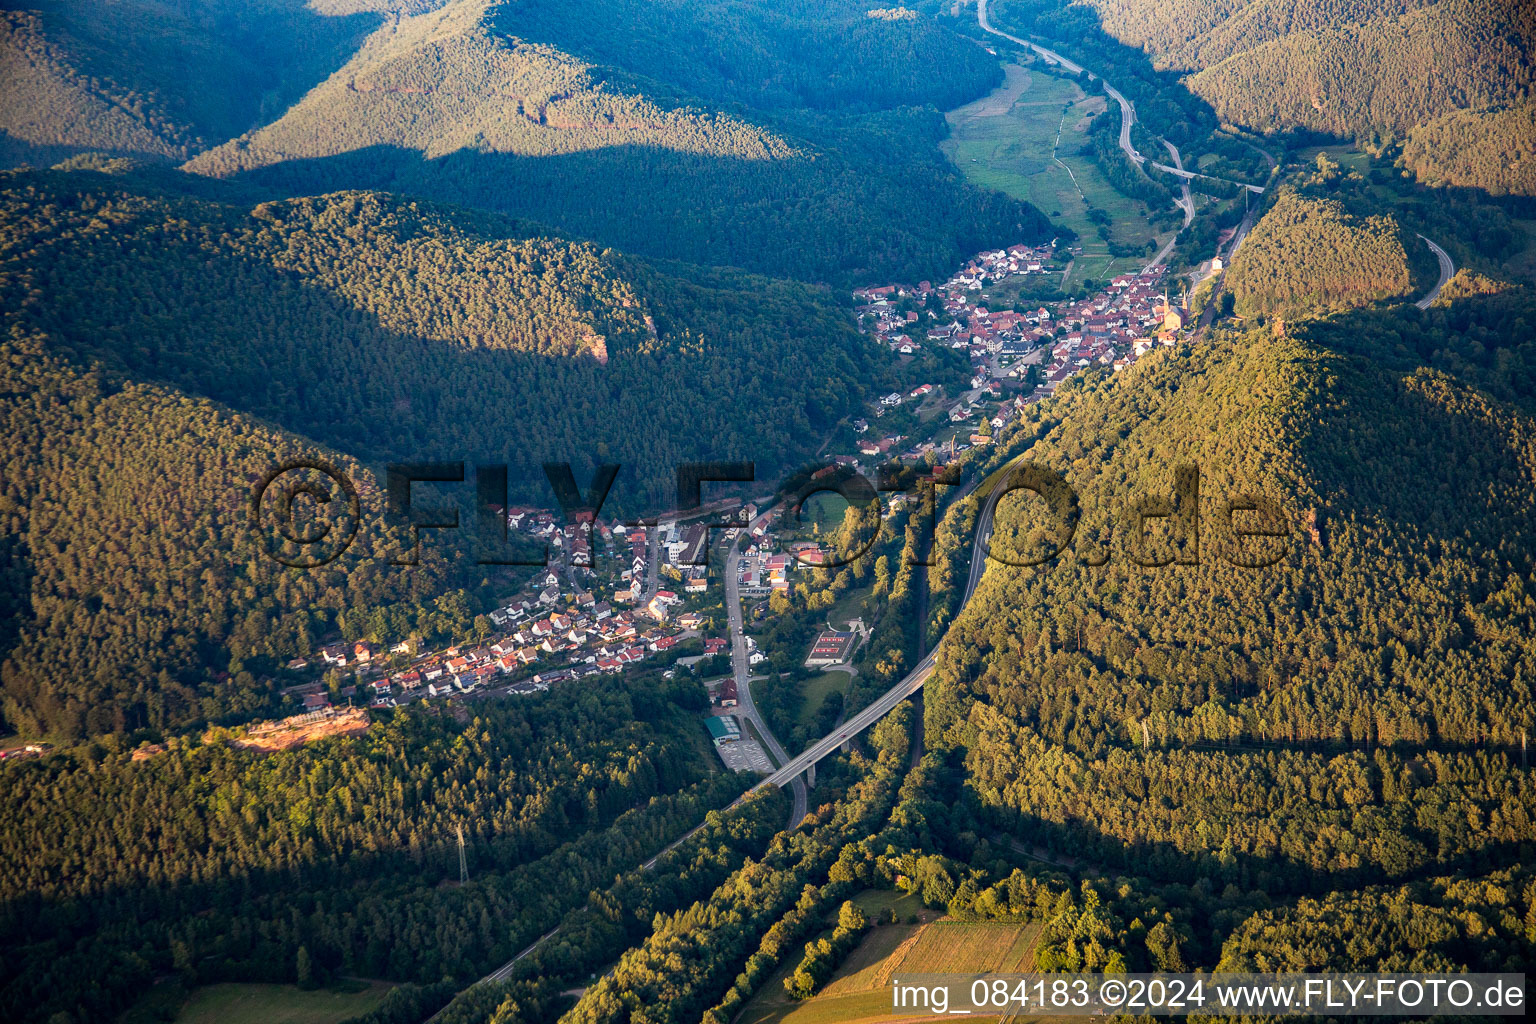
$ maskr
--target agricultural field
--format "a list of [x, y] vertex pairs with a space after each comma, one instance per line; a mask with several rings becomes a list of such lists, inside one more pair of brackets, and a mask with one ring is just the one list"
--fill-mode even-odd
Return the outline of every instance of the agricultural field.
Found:
[[1136, 259], [1112, 260], [1087, 215], [1089, 208], [1101, 208], [1111, 216], [1115, 241], [1130, 245], [1140, 244], [1157, 234], [1145, 205], [1117, 192], [1089, 158], [1080, 155], [1090, 115], [1105, 111], [1105, 97], [1086, 95], [1074, 82], [1012, 63], [1006, 69], [1005, 83], [988, 96], [946, 114], [951, 134], [940, 147], [970, 181], [1032, 203], [1055, 222], [1076, 231], [1085, 250], [1068, 270], [1069, 280], [1102, 279], [1140, 264]]
[[371, 1011], [379, 1006], [392, 986], [381, 982], [347, 981], [331, 987], [305, 991], [291, 985], [265, 984], [216, 984], [194, 990], [176, 1018], [176, 1024], [334, 1024]]
[[965, 973], [985, 971], [1013, 972], [1029, 969], [1033, 963], [1033, 951], [1038, 931], [1037, 927], [1003, 922], [962, 922], [942, 920], [920, 926], [888, 964], [894, 977], [899, 974]]
[[[789, 999], [782, 985], [794, 964], [776, 973], [744, 1008], [736, 1024], [849, 1024], [890, 1019], [891, 979], [918, 974], [1028, 971], [1032, 966], [1038, 926], [991, 922], [974, 923], [937, 919], [932, 911], [923, 911], [921, 924], [876, 925], [849, 955], [837, 973], [816, 996], [802, 1003]], [[872, 915], [890, 905], [900, 922], [921, 906], [916, 900], [893, 893], [865, 893], [853, 900]], [[990, 1019], [981, 1017], [966, 1017], [974, 1022]]]

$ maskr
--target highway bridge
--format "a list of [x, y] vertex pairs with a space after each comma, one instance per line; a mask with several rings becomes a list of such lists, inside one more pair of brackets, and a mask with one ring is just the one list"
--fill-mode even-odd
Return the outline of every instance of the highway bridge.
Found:
[[[799, 755], [790, 759], [731, 804], [731, 809], [770, 786], [790, 788], [794, 806], [803, 818], [805, 805], [805, 780], [801, 777], [813, 766], [870, 726], [920, 689], [933, 673], [942, 639], [930, 653], [908, 674], [873, 702], [850, 717]], [[976, 480], [955, 496], [962, 501], [972, 490], [985, 489], [986, 495], [972, 542], [971, 564], [962, 605], [969, 602], [984, 574], [990, 547], [996, 506], [1005, 493], [1012, 469], [1021, 459], [1016, 459], [984, 480]], [[560, 932], [557, 927], [538, 938], [515, 956], [474, 984], [505, 982], [511, 977], [518, 963]], [[644, 870], [652, 870], [662, 855], [680, 845], [704, 827], [702, 821], [641, 865]], [[732, 548], [733, 561], [727, 566], [727, 579], [734, 578], [736, 549]], [[733, 641], [741, 636], [738, 617], [733, 623]], [[447, 1010], [446, 1005], [425, 1023], [432, 1024]], [[732, 604], [740, 615], [739, 596]]]
[[[830, 733], [817, 741], [750, 790], [738, 802], [769, 786], [783, 787], [796, 780], [811, 767], [834, 752], [850, 739], [862, 732], [920, 689], [933, 673], [941, 644], [935, 644], [932, 651], [903, 678], [873, 702], [847, 719]], [[983, 576], [989, 551], [996, 505], [1008, 489], [1004, 484], [1004, 472], [992, 477], [997, 483], [986, 496], [973, 541], [971, 564], [962, 604], [968, 603]]]

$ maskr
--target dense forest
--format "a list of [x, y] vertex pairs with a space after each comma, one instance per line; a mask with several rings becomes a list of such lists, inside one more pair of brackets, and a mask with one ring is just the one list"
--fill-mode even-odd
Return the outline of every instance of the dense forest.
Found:
[[1536, 881], [1528, 867], [1502, 869], [1485, 875], [1438, 877], [1409, 886], [1369, 888], [1359, 892], [1337, 892], [1252, 916], [1226, 940], [1217, 969], [1237, 971], [1303, 971], [1325, 966], [1346, 970], [1404, 972], [1473, 970], [1498, 971], [1529, 964], [1536, 910]]
[[1356, 216], [1337, 198], [1314, 196], [1286, 186], [1252, 230], [1224, 279], [1240, 314], [1264, 313], [1307, 314], [1363, 305], [1381, 300], [1401, 298], [1413, 290], [1413, 278], [1398, 223], [1390, 214]]
[[1402, 159], [1426, 185], [1480, 189], [1493, 195], [1536, 196], [1536, 101], [1527, 101], [1489, 110], [1459, 110], [1414, 127], [1403, 144]]
[[[621, 1021], [673, 1024], [697, 1020], [720, 1024], [736, 1019], [750, 999], [779, 976], [795, 998], [814, 994], [849, 950], [891, 921], [889, 914], [867, 915], [849, 898], [874, 889], [906, 896], [959, 922], [1033, 922], [1040, 926], [1030, 965], [1039, 971], [1254, 970], [1518, 970], [1533, 952], [1529, 922], [1536, 909], [1536, 881], [1524, 866], [1437, 872], [1398, 887], [1326, 888], [1315, 896], [1294, 896], [1277, 880], [1244, 876], [1215, 859], [1181, 858], [1166, 877], [1160, 865], [1095, 863], [1074, 846], [1072, 860], [1052, 859], [1035, 827], [1004, 835], [958, 764], [964, 749], [929, 751], [910, 767], [912, 709], [904, 706], [875, 728], [871, 740], [875, 759], [858, 752], [828, 763], [816, 793], [820, 804], [796, 831], [781, 834], [713, 889], [653, 920], [647, 933], [568, 1009], [556, 996], [590, 963], [612, 963], [612, 948], [574, 961], [539, 950], [506, 981], [477, 987], [459, 997], [441, 1019], [455, 1024]], [[623, 880], [567, 919], [580, 936], [613, 936], [645, 890]], [[381, 1012], [364, 1019], [370, 1024], [409, 1019]], [[601, 912], [615, 923], [594, 933], [590, 928]], [[876, 962], [863, 950], [859, 966], [867, 970]]]
[[215, 0], [24, 0], [4, 3], [0, 18], [0, 166], [47, 166], [84, 151], [178, 161], [240, 133], [277, 114], [333, 70], [381, 20], [382, 4], [373, 12], [326, 11], [340, 4], [307, 3], [303, 0], [255, 0], [233, 5]]
[[[1520, 289], [1460, 298], [1442, 309], [1365, 310], [1290, 327], [1284, 336], [1263, 327], [1164, 353], [1111, 378], [1088, 376], [1006, 433], [993, 465], [1016, 454], [1061, 473], [1083, 497], [1071, 549], [1034, 570], [994, 566], [945, 639], [939, 675], [925, 693], [928, 741], [965, 756], [968, 792], [994, 827], [1116, 870], [1176, 880], [1194, 869], [1217, 885], [1311, 895], [1387, 881], [1503, 870], [1527, 857], [1536, 827], [1536, 792], [1520, 751], [1536, 721], [1531, 495], [1536, 493], [1527, 332], [1536, 299]], [[1005, 500], [995, 539], [1011, 560], [1050, 549], [1060, 535], [1033, 501]], [[1366, 957], [1361, 946], [1304, 964], [1408, 963], [1424, 910], [1415, 910]], [[1172, 493], [1175, 464], [1198, 465], [1200, 507], [1162, 505], [1173, 517], [1137, 523], [1130, 511]], [[1257, 926], [1229, 952], [1249, 963], [1283, 963], [1307, 925], [1286, 934]], [[939, 538], [946, 553], [961, 535], [976, 498], [955, 509]], [[962, 573], [968, 555], [960, 545], [950, 557]], [[1503, 958], [1493, 944], [1473, 955]]]
[[937, 277], [983, 245], [1047, 238], [1048, 222], [1030, 206], [969, 186], [936, 150], [946, 128], [938, 111], [987, 92], [1001, 73], [986, 51], [925, 19], [878, 19], [855, 2], [786, 5], [701, 3], [607, 5], [597, 20], [580, 4], [537, 5], [461, 0], [380, 28], [345, 65], [279, 118], [192, 159], [186, 169], [204, 175], [235, 176], [285, 195], [359, 187], [383, 189], [536, 218], [562, 231], [639, 253], [824, 281]]
[[[473, 980], [581, 905], [585, 894], [646, 858], [742, 788], [734, 775], [703, 776], [695, 712], [706, 699], [695, 683], [666, 688], [653, 678], [630, 687], [573, 685], [538, 700], [487, 703], [457, 717], [424, 705], [398, 712], [363, 735], [269, 756], [234, 750], [219, 740], [173, 742], [165, 752], [137, 761], [114, 740], [22, 766], [8, 767], [0, 856], [7, 864], [0, 906], [12, 969], [0, 994], [0, 1010], [8, 1020], [41, 1020], [60, 1009], [90, 1021], [120, 1008], [158, 974], [178, 973], [188, 985], [226, 978], [319, 981], [340, 972], [422, 983]], [[733, 858], [765, 841], [764, 818], [755, 813], [701, 837], [720, 851], [700, 861], [730, 869]], [[458, 872], [453, 830], [463, 825], [472, 881], [445, 891]], [[61, 835], [48, 824], [66, 809], [75, 826]], [[782, 806], [770, 803], [767, 820], [782, 822]], [[681, 864], [697, 858], [694, 848], [678, 854]], [[53, 836], [40, 852], [37, 836]]]
[[1459, 107], [1477, 107], [1509, 101], [1526, 93], [1533, 83], [1531, 57], [1536, 40], [1536, 24], [1529, 6], [1514, 0], [1445, 0], [1401, 14], [1292, 33], [1210, 66], [1190, 78], [1190, 89], [1211, 102], [1226, 120], [1255, 127], [1300, 127], [1346, 136], [1366, 136], [1373, 131], [1401, 133]]
[[599, 18], [583, 3], [534, 4], [497, 0], [378, 2], [263, 0], [234, 12], [206, 1], [47, 2], [7, 13], [0, 49], [0, 166], [46, 166], [84, 151], [181, 161], [190, 172], [251, 181], [270, 199], [356, 188], [381, 189], [538, 219], [562, 232], [642, 254], [822, 281], [932, 279], [981, 247], [1048, 238], [1049, 224], [1029, 205], [969, 185], [935, 148], [946, 129], [939, 113], [985, 93], [1001, 74], [985, 50], [929, 18], [877, 17], [856, 0], [787, 3], [689, 2], [605, 4]]
[[[461, 638], [498, 591], [463, 537], [444, 537], [402, 572], [400, 532], [381, 525], [383, 465], [408, 460], [509, 463], [514, 499], [554, 504], [539, 463], [623, 464], [609, 512], [653, 511], [671, 501], [679, 461], [746, 458], [765, 485], [818, 453], [867, 399], [921, 372], [964, 384], [964, 352], [902, 366], [849, 323], [845, 285], [939, 276], [982, 247], [1051, 237], [1038, 210], [968, 185], [938, 152], [946, 110], [985, 94], [1000, 78], [967, 10], [880, 8], [854, 0], [123, 0], [42, 0], [5, 12], [0, 37], [0, 162], [54, 168], [0, 172], [0, 725], [60, 741], [52, 755], [0, 764], [0, 1020], [147, 1023], [140, 997], [232, 980], [319, 986], [347, 977], [399, 983], [364, 1023], [565, 1024], [731, 1024], [760, 992], [811, 1000], [892, 920], [857, 903], [874, 889], [964, 922], [1030, 922], [1037, 970], [1524, 970], [1536, 953], [1536, 789], [1524, 750], [1536, 721], [1536, 296], [1497, 271], [1522, 240], [1495, 196], [1531, 194], [1531, 10], [1515, 0], [993, 0], [998, 27], [1042, 36], [1111, 78], [1136, 103], [1143, 151], [1164, 135], [1223, 178], [1266, 181], [1271, 169], [1248, 130], [1280, 130], [1284, 174], [1225, 279], [1237, 316], [1116, 372], [1089, 367], [958, 461], [971, 482], [1022, 456], [1076, 488], [1069, 531], [1022, 489], [1000, 502], [986, 577], [961, 607], [984, 488], [928, 487], [900, 510], [856, 509], [818, 539], [840, 556], [875, 541], [852, 566], [798, 570], [753, 631], [768, 658], [753, 694], [786, 747], [824, 735], [942, 645], [926, 689], [823, 762], [802, 820], [773, 789], [727, 808], [755, 779], [722, 770], [699, 720], [721, 661], [567, 683], [544, 695], [381, 708], [367, 731], [269, 755], [238, 747], [241, 724], [278, 706], [278, 666], [333, 636]], [[275, 564], [250, 526], [251, 490], [274, 465], [297, 457], [334, 466], [357, 484], [359, 540], [336, 561], [301, 574]], [[856, 675], [806, 709], [804, 650], [833, 608], [867, 591]], [[1126, 195], [1166, 208], [1170, 184], [1129, 164], [1110, 113], [1088, 133], [1088, 152]], [[1372, 140], [1354, 172], [1325, 156], [1290, 174], [1308, 131]], [[1463, 269], [1429, 310], [1410, 304], [1434, 271], [1419, 232], [1443, 241]], [[1189, 259], [1244, 213], [1242, 200], [1207, 213], [1182, 238]], [[894, 410], [876, 431], [907, 432], [916, 414]]]

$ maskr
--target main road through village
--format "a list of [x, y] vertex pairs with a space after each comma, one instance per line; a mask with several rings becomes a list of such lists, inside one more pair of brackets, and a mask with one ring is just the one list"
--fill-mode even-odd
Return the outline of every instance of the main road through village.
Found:
[[[742, 536], [750, 536], [751, 529], [766, 519], [768, 514], [766, 510], [734, 539], [727, 555], [725, 568], [726, 604], [731, 644], [731, 662], [738, 703], [736, 711], [738, 717], [750, 722], [777, 764], [784, 766], [790, 759], [755, 706], [751, 693], [750, 660], [746, 644], [737, 565], [740, 555], [740, 544]], [[807, 781], [797, 773], [788, 779], [791, 787], [792, 807], [789, 823], [791, 827], [797, 826], [808, 811]]]
[[[793, 801], [789, 826], [796, 827], [808, 811], [805, 772], [920, 690], [934, 672], [942, 641], [898, 683], [792, 759], [783, 749], [752, 701], [749, 655], [746, 647], [736, 565], [739, 557], [740, 534], [730, 548], [725, 569], [732, 669], [738, 696], [737, 716], [751, 723], [779, 767], [732, 804], [731, 808], [770, 786], [789, 787]], [[1008, 488], [998, 485], [987, 497], [978, 521], [963, 602], [968, 602], [984, 574], [996, 505]], [[1024, 47], [1073, 74], [1083, 74], [1086, 69], [1057, 52], [993, 28], [987, 18], [987, 0], [978, 0], [978, 24], [983, 30]], [[1105, 92], [1121, 106], [1120, 148], [1138, 165], [1147, 161], [1131, 142], [1131, 127], [1135, 120], [1134, 107], [1124, 95], [1106, 81]], [[1179, 205], [1187, 226], [1193, 216], [1193, 203], [1186, 183], [1197, 175], [1184, 169], [1178, 149], [1163, 139], [1175, 165], [1152, 164], [1185, 180]], [[518, 963], [559, 932], [557, 927], [539, 938], [477, 984], [508, 980]], [[659, 585], [655, 571], [660, 559], [656, 542], [661, 521], [651, 533], [645, 598], [653, 597]], [[705, 827], [699, 823], [640, 866], [648, 871], [665, 854]], [[1165, 259], [1173, 246], [1172, 239], [1148, 266], [1155, 267]], [[973, 481], [956, 499], [962, 498], [980, 481]], [[1245, 185], [1254, 192], [1263, 192], [1263, 187]]]
[[[790, 787], [794, 805], [790, 825], [797, 826], [806, 813], [805, 772], [920, 690], [934, 672], [943, 638], [911, 671], [886, 692], [793, 758], [788, 757], [767, 729], [749, 696], [749, 669], [743, 635], [739, 590], [735, 583], [740, 534], [732, 545], [725, 571], [732, 644], [732, 665], [738, 688], [739, 715], [750, 717], [781, 766], [727, 807], [732, 809], [769, 786]], [[961, 606], [969, 602], [984, 574], [992, 536], [994, 512], [1001, 497], [1009, 491], [1005, 478], [1013, 464], [987, 478], [995, 482], [983, 504], [972, 541], [971, 563]], [[517, 964], [561, 931], [559, 926], [544, 934], [497, 969], [474, 984], [505, 982], [513, 975]], [[704, 827], [702, 821], [640, 866], [649, 871], [665, 853], [677, 847]], [[956, 494], [954, 501], [962, 500], [982, 482], [978, 477]], [[427, 1020], [431, 1024], [442, 1014], [446, 1007]]]

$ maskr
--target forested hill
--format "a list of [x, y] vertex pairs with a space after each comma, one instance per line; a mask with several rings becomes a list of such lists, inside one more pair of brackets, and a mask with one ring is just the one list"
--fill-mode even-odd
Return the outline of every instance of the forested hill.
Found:
[[383, 18], [381, 13], [338, 9], [322, 13], [304, 0], [111, 0], [5, 0], [0, 10], [0, 168], [24, 163], [41, 168], [84, 151], [179, 161], [272, 118], [333, 70]]
[[1520, 0], [1445, 0], [1421, 9], [1289, 34], [1214, 64], [1190, 79], [1191, 89], [1211, 101], [1226, 120], [1260, 127], [1266, 119], [1343, 135], [1362, 135], [1374, 130], [1399, 134], [1452, 110], [1506, 102], [1529, 92], [1536, 74], [1531, 58], [1536, 49], [1536, 14]]
[[[1313, 164], [1299, 168], [1265, 198], [1266, 208], [1232, 261], [1222, 282], [1240, 315], [1277, 314], [1286, 318], [1315, 317], [1343, 310], [1406, 299], [1435, 280], [1425, 246], [1415, 235], [1419, 231], [1454, 232], [1481, 258], [1497, 259], [1500, 242], [1491, 224], [1508, 223], [1498, 216], [1491, 221], [1482, 206], [1434, 206], [1432, 227], [1424, 221], [1425, 211], [1409, 203], [1396, 204], [1383, 198], [1379, 168], [1362, 175], [1319, 153]], [[1398, 217], [1408, 217], [1414, 228], [1405, 228]]]
[[487, 4], [470, 1], [399, 20], [376, 31], [345, 66], [272, 124], [191, 160], [187, 169], [206, 174], [225, 175], [293, 160], [325, 158], [374, 146], [395, 146], [433, 160], [465, 147], [524, 156], [548, 156], [620, 146], [666, 149], [733, 160], [781, 160], [797, 155], [795, 147], [762, 128], [723, 114], [657, 104], [638, 94], [609, 86], [595, 68], [551, 47], [495, 32]]
[[1478, 188], [1495, 195], [1536, 196], [1536, 99], [1483, 110], [1457, 110], [1413, 128], [1403, 148], [1403, 160], [1426, 184]]
[[973, 42], [941, 28], [934, 19], [892, 5], [886, 12], [861, 0], [780, 0], [770, 3], [735, 0], [581, 0], [559, 3], [521, 1], [498, 6], [493, 22], [511, 35], [547, 41], [596, 64], [622, 69], [644, 81], [668, 84], [714, 104], [777, 111], [871, 109], [930, 104], [947, 111], [983, 94], [999, 80], [995, 66]]
[[241, 177], [286, 195], [366, 186], [537, 218], [563, 232], [644, 254], [821, 281], [912, 279], [938, 276], [984, 245], [1048, 238], [1048, 222], [1030, 206], [969, 186], [936, 150], [946, 128], [938, 110], [984, 93], [1000, 76], [996, 61], [979, 46], [923, 19], [877, 19], [852, 0], [813, 4], [724, 3], [644, 4], [527, 3], [460, 0], [387, 22], [347, 62], [280, 117], [194, 158], [186, 168], [200, 174]]
[[1227, 272], [1225, 284], [1235, 298], [1237, 311], [1245, 315], [1258, 312], [1305, 316], [1406, 297], [1414, 287], [1400, 227], [1389, 214], [1355, 215], [1337, 198], [1308, 195], [1287, 186], [1256, 225]]
[[283, 575], [253, 547], [245, 517], [254, 481], [284, 457], [317, 453], [332, 461], [468, 460], [510, 464], [514, 496], [550, 501], [540, 462], [570, 460], [582, 482], [602, 460], [625, 466], [610, 501], [639, 511], [671, 501], [679, 461], [753, 458], [763, 479], [812, 452], [889, 358], [855, 331], [830, 296], [809, 288], [729, 273], [684, 269], [668, 275], [614, 252], [528, 234], [525, 226], [360, 192], [244, 207], [157, 191], [148, 179], [77, 171], [0, 174], [0, 294], [9, 352], [5, 365], [6, 719], [30, 732], [73, 734], [222, 715], [263, 701], [252, 659], [291, 658], [340, 622], [339, 615], [390, 615], [388, 635], [465, 630], [478, 610], [451, 592], [472, 583], [441, 569], [402, 573], [386, 563], [400, 552], [379, 535], [324, 571]]
[[[1500, 114], [1504, 107], [1526, 101], [1536, 80], [1536, 19], [1530, 4], [1515, 0], [1171, 0], [1084, 0], [1098, 15], [1104, 31], [1125, 44], [1146, 50], [1157, 67], [1188, 73], [1187, 88], [1211, 105], [1222, 120], [1264, 132], [1298, 128], [1353, 138], [1416, 136], [1417, 153], [1410, 163], [1424, 180], [1476, 186], [1498, 193], [1529, 194], [1529, 173], [1515, 157], [1522, 148], [1497, 145], [1518, 123]], [[1047, 8], [1066, 0], [999, 0], [998, 10]], [[1445, 127], [1418, 132], [1414, 130], [1446, 118]]]
[[[1518, 749], [1536, 721], [1536, 423], [1528, 361], [1507, 405], [1432, 366], [1456, 367], [1447, 354], [1480, 340], [1491, 366], [1530, 357], [1522, 321], [1536, 310], [1529, 294], [1513, 293], [1432, 310], [1361, 311], [1304, 325], [1296, 338], [1261, 329], [1155, 355], [1116, 375], [1088, 376], [1001, 439], [997, 462], [1016, 454], [1061, 473], [1082, 497], [1083, 515], [1071, 551], [1037, 569], [994, 566], [946, 639], [939, 673], [925, 695], [929, 741], [965, 751], [971, 795], [996, 825], [1103, 865], [1182, 880], [1195, 873], [1263, 890], [1271, 899], [1511, 866], [1530, 848], [1536, 792]], [[1197, 555], [1189, 533], [1174, 537], [1170, 520], [1154, 520], [1140, 545], [1126, 516], [1133, 502], [1171, 497], [1175, 464], [1200, 466], [1198, 564], [1137, 565]], [[999, 511], [996, 552], [1045, 555], [1053, 531], [1037, 500], [1007, 499]], [[1255, 925], [1235, 948], [1234, 962], [1253, 963], [1261, 946], [1281, 954], [1289, 942]], [[1374, 963], [1411, 962], [1415, 939], [1398, 932]], [[1269, 499], [1269, 512], [1230, 511], [1253, 494]], [[1228, 521], [1285, 536], [1237, 538]]]

